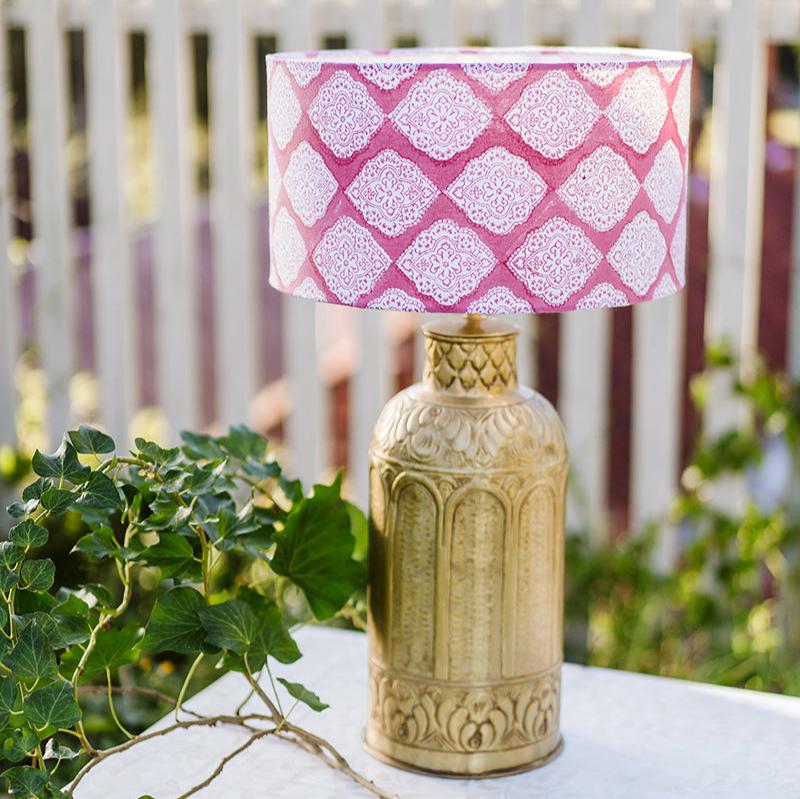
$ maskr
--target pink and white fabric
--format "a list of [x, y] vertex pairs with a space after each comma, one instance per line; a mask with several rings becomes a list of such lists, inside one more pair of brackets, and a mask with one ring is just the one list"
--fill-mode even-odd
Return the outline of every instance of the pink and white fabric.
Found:
[[453, 48], [436, 50], [334, 51], [276, 54], [268, 57], [269, 164], [271, 284], [280, 291], [315, 300], [362, 307], [411, 311], [503, 313], [550, 312], [626, 305], [670, 295], [685, 286], [687, 155], [690, 115], [691, 55], [680, 53], [629, 49], [519, 48]]

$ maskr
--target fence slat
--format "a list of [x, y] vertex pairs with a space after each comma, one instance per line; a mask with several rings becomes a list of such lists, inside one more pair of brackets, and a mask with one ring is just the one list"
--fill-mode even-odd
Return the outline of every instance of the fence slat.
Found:
[[[588, 530], [595, 539], [602, 540], [607, 527], [606, 496], [606, 473], [608, 430], [610, 331], [610, 316], [608, 310], [593, 310], [564, 314], [561, 319], [560, 390], [560, 410], [565, 426], [570, 454], [572, 489], [568, 497], [567, 519], [568, 527]], [[603, 44], [607, 39], [607, 8], [598, 0], [584, 0], [574, 9], [569, 32], [571, 45]]]
[[128, 426], [135, 407], [135, 302], [136, 290], [126, 215], [123, 166], [127, 111], [123, 72], [123, 38], [118, 0], [92, 0], [87, 41], [88, 122], [92, 156], [89, 163], [92, 205], [92, 271], [95, 294], [95, 317], [101, 416], [104, 425], [123, 449], [128, 443]]
[[216, 350], [219, 421], [225, 425], [247, 420], [249, 401], [255, 396], [257, 371], [256, 344], [257, 263], [250, 199], [250, 173], [252, 165], [253, 141], [252, 84], [253, 72], [251, 40], [247, 32], [243, 0], [215, 0], [212, 12], [213, 36], [211, 44], [212, 89], [211, 94], [212, 184], [215, 300], [217, 325]]
[[171, 438], [184, 426], [194, 426], [197, 420], [197, 359], [195, 301], [196, 271], [193, 267], [197, 250], [189, 140], [192, 124], [189, 87], [187, 39], [181, 15], [181, 0], [160, 0], [152, 6], [151, 33], [152, 48], [153, 116], [156, 148], [157, 188], [159, 203], [156, 231], [156, 325], [158, 392]]
[[[12, 266], [9, 254], [9, 246], [12, 235], [12, 215], [10, 173], [10, 146], [0, 151], [0, 445], [14, 443], [15, 436], [16, 393], [14, 383], [14, 370], [17, 352], [17, 334], [15, 321], [13, 288], [11, 270]], [[10, 142], [8, 113], [10, 97], [7, 82], [7, 52], [6, 48], [7, 30], [3, 17], [0, 13], [0, 142]]]
[[29, 71], [31, 155], [36, 266], [36, 318], [38, 343], [48, 391], [47, 432], [52, 445], [56, 444], [69, 424], [69, 383], [74, 363], [75, 332], [73, 326], [74, 300], [73, 262], [70, 239], [69, 191], [66, 160], [67, 131], [66, 126], [66, 68], [64, 38], [59, 3], [55, 0], [34, 0], [31, 6], [27, 61]]
[[[634, 531], [640, 529], [644, 523], [661, 516], [667, 511], [675, 496], [679, 454], [682, 341], [684, 327], [685, 301], [683, 293], [655, 302], [647, 303], [634, 307], [633, 326], [633, 364], [631, 483], [631, 524]], [[671, 0], [656, 0], [645, 30], [645, 46], [666, 49], [678, 49], [682, 45], [680, 7]], [[676, 540], [673, 529], [661, 536], [662, 547], [658, 554], [659, 564], [664, 568], [674, 559]]]
[[456, 33], [457, 29], [454, 13], [454, 4], [456, 0], [428, 0], [421, 15], [421, 27], [418, 33], [418, 42], [421, 47], [439, 47], [459, 44]]
[[792, 223], [792, 259], [791, 290], [788, 339], [788, 371], [793, 380], [800, 380], [800, 151], [795, 151], [794, 191], [794, 213]]

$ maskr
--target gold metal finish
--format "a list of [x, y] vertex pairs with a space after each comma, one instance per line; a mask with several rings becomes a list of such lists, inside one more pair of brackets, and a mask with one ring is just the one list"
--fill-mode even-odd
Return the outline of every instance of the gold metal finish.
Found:
[[560, 752], [559, 711], [563, 616], [563, 528], [567, 456], [562, 426], [551, 404], [531, 389], [517, 386], [515, 359], [516, 327], [470, 315], [426, 325], [424, 381], [396, 395], [385, 407], [375, 428], [370, 455], [370, 711], [365, 737], [366, 747], [379, 758], [411, 769], [453, 776], [488, 776], [525, 770], [545, 763]]

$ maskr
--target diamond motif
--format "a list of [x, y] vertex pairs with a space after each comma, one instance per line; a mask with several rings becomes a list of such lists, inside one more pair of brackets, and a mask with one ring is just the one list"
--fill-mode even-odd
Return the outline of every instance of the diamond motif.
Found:
[[664, 274], [663, 276], [656, 286], [651, 299], [660, 299], [676, 293], [678, 289], [672, 277], [668, 274]]
[[609, 307], [620, 307], [628, 304], [628, 299], [624, 292], [616, 288], [611, 283], [606, 282], [598, 284], [575, 304], [577, 309], [591, 309]]
[[385, 91], [393, 90], [404, 81], [412, 77], [417, 72], [417, 65], [408, 63], [367, 63], [356, 66], [363, 77]]
[[653, 164], [644, 181], [644, 188], [659, 215], [667, 222], [672, 222], [682, 195], [684, 170], [677, 147], [670, 139], [664, 145], [655, 157]]
[[533, 294], [540, 296], [551, 306], [559, 306], [583, 287], [602, 259], [602, 255], [584, 232], [561, 217], [554, 217], [529, 235], [523, 244], [508, 261], [508, 266]]
[[314, 263], [330, 289], [343, 303], [352, 304], [361, 296], [370, 292], [377, 281], [391, 263], [391, 259], [376, 242], [368, 230], [350, 217], [341, 217], [332, 227], [328, 229], [313, 252]]
[[325, 82], [308, 110], [309, 119], [325, 143], [337, 157], [344, 159], [365, 148], [385, 119], [383, 112], [369, 94], [365, 86], [357, 82], [345, 70], [338, 70]]
[[687, 226], [686, 215], [686, 207], [684, 202], [679, 212], [678, 217], [670, 247], [670, 256], [677, 279], [681, 288], [686, 284], [685, 266]]
[[690, 119], [690, 101], [691, 79], [691, 70], [688, 65], [683, 71], [678, 85], [672, 107], [673, 115], [676, 121], [678, 133], [683, 144], [686, 145], [689, 137]]
[[470, 63], [462, 65], [464, 72], [471, 78], [477, 81], [493, 92], [499, 92], [505, 89], [514, 82], [524, 77], [528, 69], [527, 64], [511, 63], [501, 63], [491, 64]]
[[269, 100], [270, 128], [279, 148], [283, 150], [291, 139], [301, 116], [301, 106], [293, 89], [289, 78], [284, 70], [279, 65], [272, 72]]
[[278, 199], [278, 194], [280, 190], [281, 182], [281, 177], [280, 172], [275, 154], [275, 148], [270, 145], [268, 148], [268, 190], [269, 204], [273, 207], [277, 207]]
[[304, 140], [293, 152], [284, 176], [284, 185], [294, 210], [306, 226], [310, 227], [323, 217], [338, 187], [338, 183], [320, 155]]
[[547, 184], [528, 164], [523, 158], [514, 155], [504, 148], [499, 146], [488, 149], [480, 156], [471, 160], [446, 190], [446, 194], [463, 210], [471, 221], [497, 234], [505, 234], [526, 220], [535, 206], [541, 201], [547, 190]]
[[558, 159], [580, 146], [601, 115], [600, 110], [578, 81], [571, 79], [564, 71], [551, 71], [536, 82], [526, 88], [517, 102], [506, 114], [505, 119], [508, 124], [529, 146], [549, 159]]
[[275, 267], [283, 287], [288, 287], [296, 278], [307, 254], [306, 246], [296, 224], [285, 207], [281, 207], [277, 215], [273, 232], [271, 237], [272, 251], [272, 263]]
[[291, 73], [300, 86], [305, 87], [315, 78], [321, 73], [321, 63], [318, 61], [296, 61], [288, 59], [284, 62], [286, 67]]
[[655, 64], [669, 85], [672, 83], [680, 68], [680, 63], [665, 61], [660, 61]]
[[388, 236], [395, 237], [417, 222], [439, 193], [437, 188], [412, 161], [401, 157], [396, 151], [389, 149], [381, 152], [366, 163], [346, 191], [347, 196], [361, 212], [367, 222]]
[[577, 70], [581, 76], [595, 85], [604, 88], [611, 84], [618, 76], [624, 72], [626, 68], [624, 64], [609, 62], [591, 62], [577, 65]]
[[431, 72], [428, 77], [416, 83], [391, 114], [391, 119], [404, 136], [418, 149], [437, 160], [443, 161], [468, 148], [489, 124], [492, 116], [490, 111], [475, 95], [467, 84], [452, 77], [447, 69], [439, 69]]
[[326, 296], [311, 277], [307, 277], [302, 282], [293, 292], [294, 296], [318, 302], [326, 302], [328, 301]]
[[651, 287], [657, 276], [666, 255], [666, 243], [656, 220], [645, 211], [640, 211], [631, 222], [626, 225], [617, 241], [608, 254], [607, 259], [625, 284], [640, 296], [644, 296]]
[[449, 306], [454, 304], [460, 299], [475, 290], [479, 283], [496, 266], [496, 260], [490, 249], [483, 243], [474, 231], [446, 219], [436, 222], [418, 235], [414, 241], [397, 260], [397, 265], [422, 293], [432, 296], [438, 303]]
[[367, 307], [371, 309], [390, 310], [413, 312], [424, 312], [425, 308], [424, 303], [417, 298], [413, 297], [401, 289], [397, 288], [390, 288], [383, 292], [378, 298], [374, 299], [368, 303]]
[[533, 311], [528, 302], [514, 294], [511, 290], [503, 286], [498, 286], [489, 290], [480, 298], [471, 302], [467, 309], [467, 313], [498, 314], [529, 313]]
[[602, 145], [581, 161], [569, 177], [558, 190], [558, 195], [577, 215], [583, 221], [600, 231], [608, 231], [618, 223], [627, 213], [640, 188], [638, 180], [624, 159], [608, 146]]
[[606, 115], [624, 143], [643, 155], [658, 138], [668, 111], [667, 103], [660, 82], [647, 67], [639, 67], [624, 81], [614, 99], [605, 111]]

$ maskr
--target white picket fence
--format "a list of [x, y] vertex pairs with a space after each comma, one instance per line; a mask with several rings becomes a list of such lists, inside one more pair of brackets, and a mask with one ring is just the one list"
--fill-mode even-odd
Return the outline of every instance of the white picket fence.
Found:
[[[128, 86], [127, 34], [135, 30], [146, 35], [158, 206], [155, 222], [156, 327], [159, 401], [172, 430], [197, 424], [196, 191], [191, 172], [191, 123], [188, 47], [190, 33], [208, 33], [210, 45], [212, 211], [219, 423], [246, 421], [257, 386], [256, 323], [258, 316], [253, 208], [262, 197], [251, 173], [254, 144], [254, 37], [274, 34], [279, 49], [315, 49], [331, 36], [342, 36], [349, 47], [379, 47], [412, 40], [423, 46], [471, 41], [510, 45], [547, 41], [594, 46], [622, 41], [653, 47], [687, 49], [698, 39], [718, 43], [714, 103], [711, 252], [706, 328], [710, 338], [729, 337], [747, 354], [755, 348], [763, 177], [766, 43], [800, 41], [800, 0], [289, 0], [0, 0], [0, 99], [7, 97], [7, 30], [21, 28], [26, 36], [30, 157], [35, 238], [37, 347], [48, 386], [47, 425], [55, 442], [71, 420], [67, 387], [75, 368], [74, 313], [94, 314], [101, 404], [100, 422], [124, 440], [134, 408], [136, 323], [133, 304], [132, 217], [125, 196], [125, 145]], [[679, 453], [679, 403], [684, 301], [681, 296], [636, 308], [634, 316], [634, 390], [631, 500], [634, 525], [663, 511], [674, 495]], [[609, 311], [588, 311], [564, 316], [559, 359], [561, 410], [568, 432], [573, 468], [583, 501], [572, 502], [572, 521], [603, 533], [607, 474], [610, 319]], [[291, 403], [286, 429], [294, 469], [308, 481], [327, 466], [329, 411], [325, 380], [327, 311], [304, 301], [285, 299], [283, 345]], [[73, 235], [67, 176], [67, 93], [65, 31], [85, 32], [92, 235], [93, 309], [75, 297]], [[379, 313], [342, 311], [360, 348], [350, 394], [352, 473], [358, 496], [364, 497], [367, 440], [376, 415], [389, 393], [391, 366], [389, 316]], [[9, 258], [0, 261], [0, 443], [13, 440], [17, 397], [10, 374], [20, 351]], [[0, 162], [0, 253], [6, 254], [11, 239], [9, 148], [3, 146]], [[794, 255], [795, 287], [791, 356], [793, 372], [800, 375], [800, 243]], [[523, 320], [522, 377], [533, 380], [535, 320]], [[736, 420], [739, 409], [720, 392], [712, 401], [714, 428]], [[0, 105], [0, 146], [10, 138], [7, 103]], [[795, 232], [800, 232], [800, 205], [797, 201]]]

